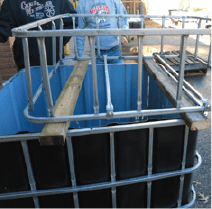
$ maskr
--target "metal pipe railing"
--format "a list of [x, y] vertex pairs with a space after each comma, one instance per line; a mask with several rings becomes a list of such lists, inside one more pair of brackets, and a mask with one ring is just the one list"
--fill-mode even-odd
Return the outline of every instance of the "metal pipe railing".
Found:
[[180, 63], [179, 76], [177, 90], [176, 102], [176, 106], [178, 109], [181, 105], [180, 102], [181, 104], [181, 100], [183, 89], [183, 83], [184, 75], [185, 59], [186, 48], [187, 40], [188, 36], [183, 36], [181, 48], [182, 50], [181, 49], [180, 59]]
[[106, 111], [109, 118], [112, 118], [113, 116], [113, 106], [111, 100], [111, 94], [110, 85], [110, 81], [108, 69], [107, 60], [107, 55], [104, 55], [104, 60], [105, 74], [106, 90], [107, 96], [107, 100]]
[[[185, 18], [196, 18], [183, 16], [181, 16], [183, 22], [182, 29], [165, 29], [165, 20], [168, 18], [180, 18], [177, 16], [159, 16], [137, 15], [108, 15], [66, 14], [38, 21], [12, 30], [14, 36], [18, 37], [22, 37], [25, 56], [25, 60], [29, 102], [24, 114], [27, 120], [35, 123], [56, 122], [64, 122], [76, 120], [103, 119], [108, 118], [108, 111], [115, 118], [146, 116], [151, 116], [156, 115], [189, 112], [193, 112], [207, 109], [211, 109], [206, 107], [210, 102], [204, 98], [183, 80], [185, 63], [186, 53], [186, 42], [188, 35], [210, 35], [210, 29], [185, 29]], [[93, 102], [94, 114], [62, 117], [54, 117], [52, 96], [51, 93], [50, 81], [49, 81], [59, 66], [65, 61], [62, 57], [63, 53], [63, 36], [74, 36], [74, 49], [75, 57], [71, 58], [77, 60], [91, 60], [92, 66], [93, 96]], [[177, 94], [176, 98], [177, 108], [173, 108], [165, 110], [142, 110], [142, 71], [143, 59], [149, 58], [153, 58], [156, 56], [143, 56], [143, 36], [154, 36], [156, 35], [161, 36], [161, 57], [168, 58], [180, 57], [180, 67], [179, 76], [166, 62], [165, 66], [169, 68], [178, 80]], [[137, 111], [113, 112], [111, 100], [109, 80], [109, 75], [106, 61], [112, 59], [133, 59], [138, 60], [138, 78]], [[27, 48], [28, 46], [26, 41], [28, 37], [37, 37], [40, 55], [41, 69], [42, 83], [33, 97], [32, 95], [29, 60]], [[99, 106], [96, 65], [95, 44], [95, 37], [97, 37], [97, 58], [101, 59], [104, 58], [107, 95], [107, 114], [103, 113], [99, 114]], [[100, 57], [100, 47], [99, 36], [110, 36], [112, 35], [119, 36], [119, 42], [120, 54], [116, 56]], [[138, 38], [138, 56], [122, 56], [121, 51], [121, 35], [136, 35]], [[47, 108], [50, 118], [35, 118], [29, 115], [29, 111], [32, 111], [34, 105], [42, 90], [46, 91]], [[165, 34], [166, 36], [181, 35], [181, 45], [180, 56], [176, 55], [163, 55], [164, 39]], [[180, 103], [182, 95], [182, 91], [186, 90], [183, 85], [204, 103], [198, 107], [180, 108]], [[91, 57], [78, 58], [77, 53], [76, 40], [76, 36], [88, 36], [91, 47]], [[97, 17], [96, 28], [92, 30], [88, 29], [76, 29], [75, 20], [78, 17]], [[44, 39], [46, 37], [52, 37], [53, 59], [53, 64], [54, 68], [52, 72], [48, 73]], [[127, 18], [130, 17], [139, 17], [141, 20], [141, 29], [121, 29], [121, 18]], [[111, 29], [109, 30], [99, 29], [99, 22], [102, 17], [116, 17], [118, 21], [119, 27], [118, 29]], [[162, 18], [162, 29], [143, 29], [144, 19], [149, 17], [154, 18]], [[63, 18], [68, 18], [68, 17], [73, 19], [73, 26], [74, 30], [63, 30]], [[59, 37], [59, 62], [56, 64], [56, 37]], [[48, 22], [52, 22], [52, 30], [42, 30], [41, 25], [48, 23]], [[60, 22], [60, 29], [56, 30], [55, 22], [58, 18]], [[194, 99], [196, 104], [200, 105], [200, 102], [195, 100], [195, 98], [187, 91], [190, 98]], [[36, 25], [38, 27], [38, 31], [28, 30]], [[195, 57], [197, 53], [199, 41], [197, 37]], [[206, 18], [199, 18], [199, 26], [201, 26], [201, 20]], [[210, 55], [207, 63], [210, 65]]]
[[27, 88], [28, 102], [29, 107], [29, 111], [33, 111], [34, 110], [33, 95], [32, 87], [31, 76], [30, 66], [29, 53], [28, 39], [26, 38], [22, 38], [23, 47], [23, 51], [25, 59], [24, 59], [26, 75]]
[[94, 114], [98, 114], [99, 112], [99, 104], [98, 93], [97, 78], [96, 65], [95, 48], [95, 36], [93, 36], [89, 37], [89, 38], [91, 46], [91, 53], [92, 69], [92, 73], [93, 89], [93, 102]]

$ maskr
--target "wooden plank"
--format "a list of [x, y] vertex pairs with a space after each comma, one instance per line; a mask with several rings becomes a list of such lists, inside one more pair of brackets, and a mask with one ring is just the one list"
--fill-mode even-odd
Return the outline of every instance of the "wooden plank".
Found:
[[[175, 102], [177, 91], [177, 86], [157, 64], [151, 59], [146, 59], [145, 58], [144, 63], [150, 73], [166, 96], [175, 107], [176, 107], [176, 100]], [[210, 127], [210, 121], [209, 119], [204, 117], [202, 113], [203, 112], [196, 112], [194, 113], [182, 113], [180, 114], [182, 118], [185, 122], [188, 127], [192, 130], [199, 130], [206, 129]], [[189, 99], [183, 91], [182, 98], [182, 106], [185, 107], [190, 107], [195, 106], [192, 100]]]
[[[90, 61], [78, 61], [75, 65], [73, 71], [66, 82], [64, 87], [59, 96], [56, 102], [54, 109], [54, 113], [55, 117], [60, 116], [64, 116], [73, 115], [74, 109], [81, 89], [84, 77], [86, 73], [89, 62]], [[63, 123], [54, 123], [46, 124], [41, 133], [39, 137], [40, 145], [42, 146], [59, 145], [63, 145], [65, 144], [65, 140], [69, 126], [70, 126], [70, 122], [67, 122]]]

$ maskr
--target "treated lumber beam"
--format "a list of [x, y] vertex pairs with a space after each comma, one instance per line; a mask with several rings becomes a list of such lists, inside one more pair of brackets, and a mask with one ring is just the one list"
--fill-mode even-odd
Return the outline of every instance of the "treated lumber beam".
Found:
[[[66, 82], [64, 87], [59, 96], [56, 102], [54, 109], [54, 115], [55, 117], [73, 115], [74, 109], [78, 98], [87, 69], [89, 62], [90, 61], [78, 61], [75, 65], [73, 71]], [[65, 144], [65, 140], [69, 126], [70, 126], [70, 122], [67, 122], [63, 123], [52, 123], [46, 124], [41, 133], [39, 137], [40, 145], [43, 146], [59, 145], [63, 145]]]
[[[153, 59], [146, 59], [145, 58], [144, 63], [147, 68], [147, 69], [154, 79], [158, 85], [165, 94], [166, 96], [170, 101], [173, 105], [175, 108], [176, 106], [176, 100], [175, 102], [177, 91], [177, 86], [163, 70], [155, 63]], [[202, 112], [196, 112], [192, 113], [182, 113], [180, 114], [186, 125], [192, 130], [199, 130], [206, 129], [210, 127], [210, 120], [207, 118], [203, 116]], [[183, 92], [182, 97], [182, 107], [190, 107], [195, 106], [195, 105], [192, 100], [189, 99], [187, 95]]]

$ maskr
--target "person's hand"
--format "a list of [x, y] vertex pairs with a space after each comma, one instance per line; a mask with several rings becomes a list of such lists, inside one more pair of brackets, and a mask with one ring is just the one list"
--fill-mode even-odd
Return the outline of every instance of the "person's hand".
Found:
[[128, 41], [126, 37], [124, 36], [122, 36], [121, 39], [121, 43], [124, 47], [125, 46], [128, 44]]

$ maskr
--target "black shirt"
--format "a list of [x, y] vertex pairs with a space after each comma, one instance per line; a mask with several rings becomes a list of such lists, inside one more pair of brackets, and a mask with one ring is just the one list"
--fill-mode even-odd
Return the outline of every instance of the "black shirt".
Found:
[[[51, 0], [53, 1], [45, 0], [40, 0], [36, 1], [28, 0], [4, 0], [1, 8], [0, 15], [0, 42], [6, 42], [9, 36], [12, 36], [11, 30], [12, 28], [21, 26], [28, 23], [62, 14], [71, 13], [76, 13], [76, 11], [71, 3], [67, 0]], [[29, 46], [30, 66], [36, 66], [40, 65], [40, 61], [39, 56], [38, 47], [36, 38], [28, 38]], [[22, 41], [21, 38], [16, 38], [13, 47], [14, 57], [15, 61], [18, 66], [19, 70], [24, 68], [24, 62]], [[47, 61], [48, 66], [53, 64], [52, 57], [52, 38], [46, 38], [45, 41], [46, 45]], [[73, 25], [72, 18], [64, 18], [64, 29], [73, 29]], [[56, 45], [56, 60], [59, 61], [59, 38], [57, 38]], [[43, 30], [52, 29], [52, 22], [41, 26]], [[67, 44], [71, 37], [64, 37], [63, 45], [65, 46]], [[55, 20], [56, 29], [60, 29], [60, 20]], [[76, 21], [76, 27], [77, 25], [77, 19]]]

